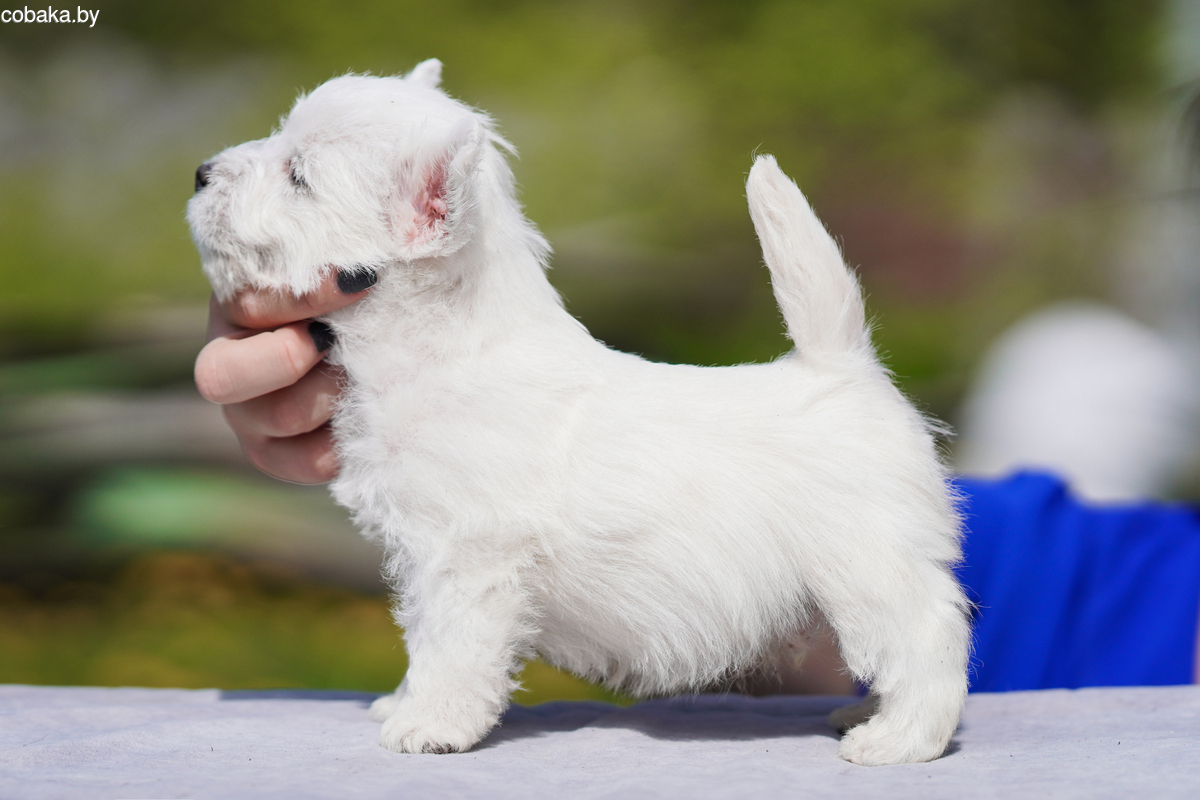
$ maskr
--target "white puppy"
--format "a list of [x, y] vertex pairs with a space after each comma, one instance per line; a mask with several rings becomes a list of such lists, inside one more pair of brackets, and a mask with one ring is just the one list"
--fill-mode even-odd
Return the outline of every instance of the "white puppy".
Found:
[[860, 765], [923, 761], [942, 755], [958, 721], [966, 690], [967, 603], [949, 568], [960, 556], [956, 510], [927, 424], [894, 387], [871, 346], [859, 286], [800, 192], [767, 155], [757, 158], [747, 184], [748, 201], [795, 351], [771, 364], [714, 369], [653, 363], [606, 348], [569, 315], [543, 274], [549, 247], [519, 208], [501, 140], [489, 118], [439, 91], [440, 63], [427, 60], [405, 78], [342, 76], [301, 98], [273, 136], [229, 149], [211, 161], [187, 213], [206, 271], [221, 298], [248, 286], [306, 293], [333, 269], [378, 271], [378, 284], [364, 300], [327, 318], [338, 339], [330, 357], [346, 369], [345, 396], [333, 421], [342, 469], [331, 490], [366, 533], [384, 543], [411, 664], [402, 684], [372, 707], [388, 749], [413, 753], [466, 751], [498, 724], [523, 659], [533, 655], [582, 676], [640, 696], [702, 689], [754, 668], [769, 649], [823, 618], [832, 626], [849, 670], [872, 689], [873, 718], [847, 731], [839, 753]]

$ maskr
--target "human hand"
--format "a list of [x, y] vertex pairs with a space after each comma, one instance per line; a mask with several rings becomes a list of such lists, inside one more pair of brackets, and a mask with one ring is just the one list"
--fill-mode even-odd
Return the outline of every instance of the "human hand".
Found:
[[260, 470], [280, 479], [306, 484], [327, 482], [336, 476], [338, 467], [329, 424], [340, 390], [341, 369], [325, 363], [324, 356], [335, 340], [327, 324], [312, 319], [358, 301], [375, 282], [375, 273], [332, 273], [314, 292], [298, 297], [277, 292], [245, 290], [224, 304], [213, 297], [210, 303], [208, 342], [197, 357], [194, 375], [201, 396], [222, 406], [227, 422], [236, 434], [248, 459]]

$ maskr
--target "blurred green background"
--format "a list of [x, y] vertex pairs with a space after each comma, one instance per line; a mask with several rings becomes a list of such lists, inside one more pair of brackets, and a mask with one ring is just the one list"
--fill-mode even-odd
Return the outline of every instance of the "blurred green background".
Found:
[[[657, 360], [721, 365], [772, 359], [787, 348], [745, 205], [743, 183], [755, 152], [771, 152], [801, 185], [863, 279], [880, 349], [906, 391], [927, 411], [951, 421], [980, 353], [1000, 330], [1029, 310], [1062, 297], [1099, 297], [1152, 317], [1155, 308], [1118, 295], [1129, 285], [1131, 238], [1139, 214], [1173, 179], [1161, 159], [1196, 66], [1197, 3], [1184, 0], [751, 0], [536, 2], [517, 0], [184, 2], [104, 2], [95, 26], [0, 24], [0, 682], [391, 690], [403, 673], [403, 650], [376, 575], [378, 555], [358, 537], [322, 490], [275, 483], [247, 469], [220, 417], [190, 386], [191, 362], [203, 343], [207, 290], [183, 217], [196, 165], [229, 145], [267, 135], [297, 93], [345, 71], [393, 74], [438, 56], [448, 93], [491, 112], [521, 154], [514, 167], [528, 213], [556, 248], [550, 279], [597, 338]], [[535, 663], [522, 701], [609, 695]]]

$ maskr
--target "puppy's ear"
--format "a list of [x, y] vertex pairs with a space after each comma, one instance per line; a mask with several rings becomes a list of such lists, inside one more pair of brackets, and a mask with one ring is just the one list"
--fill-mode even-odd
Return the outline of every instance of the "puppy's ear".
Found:
[[403, 187], [397, 198], [401, 207], [394, 210], [401, 255], [406, 261], [448, 255], [458, 249], [469, 239], [471, 226], [467, 218], [474, 199], [473, 182], [484, 150], [487, 146], [487, 135], [482, 123], [474, 119], [465, 119], [454, 127], [445, 139], [418, 156], [410, 171], [402, 179]]
[[407, 75], [407, 80], [423, 85], [429, 88], [438, 88], [441, 80], [442, 63], [437, 58], [431, 58], [420, 63]]

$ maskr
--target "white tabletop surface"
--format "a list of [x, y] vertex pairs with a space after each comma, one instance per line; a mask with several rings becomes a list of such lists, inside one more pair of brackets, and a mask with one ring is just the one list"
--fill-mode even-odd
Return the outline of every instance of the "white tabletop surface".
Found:
[[991, 798], [1200, 798], [1200, 687], [1092, 689], [972, 695], [949, 754], [930, 764], [864, 768], [837, 759], [837, 739], [824, 714], [848, 698], [707, 696], [644, 703], [624, 709], [597, 703], [554, 703], [510, 710], [502, 726], [470, 753], [451, 755], [396, 755], [377, 746], [378, 725], [365, 718], [369, 695], [313, 692], [255, 692], [0, 686], [0, 798], [194, 798], [522, 798]]

